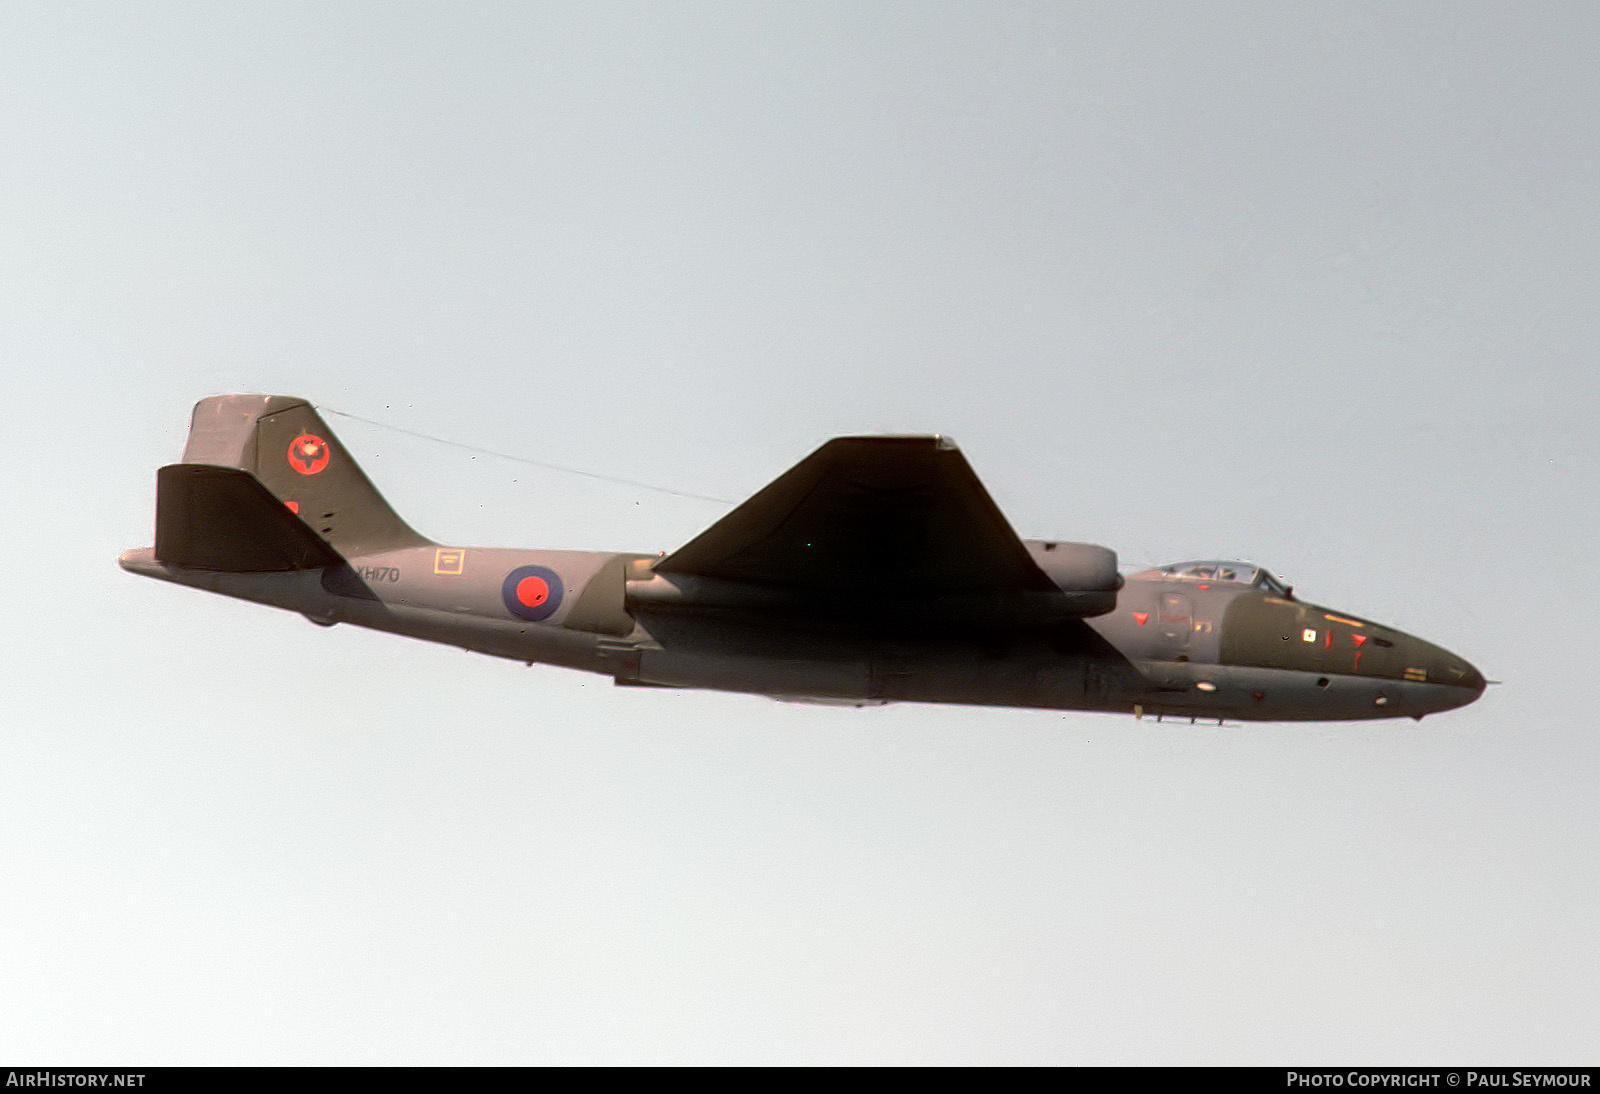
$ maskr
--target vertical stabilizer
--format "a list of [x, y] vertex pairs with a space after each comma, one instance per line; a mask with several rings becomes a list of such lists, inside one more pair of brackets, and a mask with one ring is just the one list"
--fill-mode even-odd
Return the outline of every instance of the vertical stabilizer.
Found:
[[431, 542], [410, 528], [391, 508], [316, 411], [303, 399], [280, 395], [236, 394], [208, 397], [195, 405], [183, 464], [233, 467], [250, 473], [336, 551], [347, 558], [399, 548], [426, 545]]

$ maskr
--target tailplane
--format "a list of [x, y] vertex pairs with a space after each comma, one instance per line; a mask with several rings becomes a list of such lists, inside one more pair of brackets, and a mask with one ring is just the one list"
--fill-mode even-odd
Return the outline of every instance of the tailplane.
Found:
[[157, 509], [154, 556], [157, 561], [188, 569], [236, 573], [313, 569], [338, 564], [343, 561], [330, 545], [307, 526], [247, 471], [203, 464], [175, 464], [158, 470]]

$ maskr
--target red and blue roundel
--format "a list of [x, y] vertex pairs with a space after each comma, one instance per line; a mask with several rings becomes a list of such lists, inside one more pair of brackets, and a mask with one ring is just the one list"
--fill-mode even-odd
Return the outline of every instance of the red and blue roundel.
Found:
[[524, 565], [514, 569], [505, 577], [502, 588], [502, 599], [507, 609], [516, 617], [533, 622], [543, 621], [555, 613], [562, 601], [563, 587], [560, 577], [548, 567], [537, 565]]

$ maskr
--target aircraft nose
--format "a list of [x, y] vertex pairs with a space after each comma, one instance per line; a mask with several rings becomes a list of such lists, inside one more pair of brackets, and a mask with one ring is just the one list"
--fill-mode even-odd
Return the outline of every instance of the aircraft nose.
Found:
[[1468, 702], [1476, 699], [1485, 690], [1486, 680], [1482, 673], [1469, 662], [1452, 652], [1433, 645], [1425, 651], [1433, 656], [1418, 657], [1420, 661], [1429, 666], [1428, 678], [1470, 692], [1472, 697], [1463, 701]]
[[1420, 708], [1416, 716], [1457, 709], [1475, 702], [1485, 690], [1486, 681], [1482, 673], [1468, 661], [1448, 649], [1415, 637], [1390, 631], [1391, 651], [1400, 656], [1393, 663], [1393, 673], [1405, 680], [1424, 685], [1413, 698]]
[[1443, 704], [1440, 709], [1449, 710], [1469, 705], [1479, 699], [1486, 688], [1486, 679], [1475, 666], [1449, 651], [1433, 646], [1440, 656], [1433, 659], [1435, 670], [1428, 673], [1430, 680], [1447, 685], [1443, 692]]
[[1463, 661], [1462, 664], [1465, 668], [1465, 674], [1461, 679], [1454, 681], [1455, 685], [1472, 690], [1474, 699], [1480, 696], [1486, 688], [1487, 682], [1484, 676], [1475, 666]]

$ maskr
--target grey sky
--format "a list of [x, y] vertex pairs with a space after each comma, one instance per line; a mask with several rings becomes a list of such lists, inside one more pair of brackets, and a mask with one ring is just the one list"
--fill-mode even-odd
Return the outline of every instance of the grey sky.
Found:
[[[63, 1062], [1595, 1062], [1600, 1013], [1593, 597], [1583, 583], [1597, 544], [1597, 11], [1591, 4], [599, 5], [50, 4], [0, 5], [0, 350], [14, 452], [0, 750], [0, 1044], [11, 1058]], [[178, 458], [193, 401], [230, 390], [277, 392], [479, 446], [739, 499], [836, 433], [917, 430], [953, 434], [1021, 534], [1103, 541], [1131, 564], [1234, 555], [1266, 562], [1314, 600], [1388, 621], [1458, 651], [1506, 686], [1424, 725], [1190, 728], [1095, 715], [905, 706], [860, 712], [645, 691], [304, 620], [123, 575], [116, 553], [149, 542], [155, 467]], [[717, 505], [559, 475], [332, 418], [382, 490], [420, 531], [451, 542], [670, 550], [721, 513]]]

